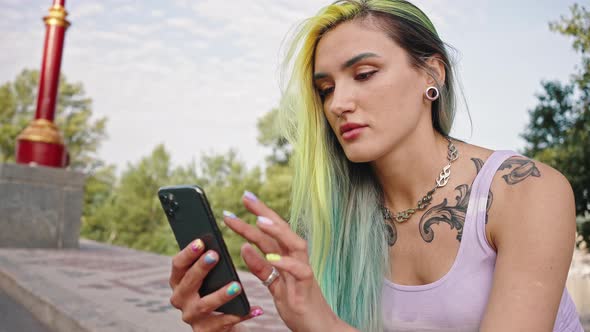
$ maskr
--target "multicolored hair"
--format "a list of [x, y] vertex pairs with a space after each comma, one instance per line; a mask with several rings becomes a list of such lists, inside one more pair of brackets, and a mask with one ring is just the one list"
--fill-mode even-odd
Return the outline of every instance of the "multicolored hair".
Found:
[[348, 160], [324, 115], [323, 106], [313, 82], [315, 48], [322, 36], [342, 22], [353, 20], [370, 24], [382, 30], [407, 52], [412, 65], [425, 70], [436, 79], [436, 74], [425, 64], [428, 58], [435, 56], [444, 63], [446, 71], [444, 82], [438, 82], [440, 97], [432, 106], [433, 128], [446, 137], [451, 128], [455, 110], [453, 84], [453, 73], [445, 47], [428, 17], [417, 7], [404, 0], [341, 0], [321, 9], [317, 15], [304, 21], [300, 26], [287, 52], [283, 69], [287, 74], [279, 113], [283, 132], [293, 147], [292, 163], [294, 174], [290, 222], [293, 228], [308, 240], [311, 266], [328, 303], [341, 319], [363, 331], [382, 331], [381, 294], [384, 279], [389, 273], [388, 247], [381, 209], [382, 191], [368, 163], [353, 163]]

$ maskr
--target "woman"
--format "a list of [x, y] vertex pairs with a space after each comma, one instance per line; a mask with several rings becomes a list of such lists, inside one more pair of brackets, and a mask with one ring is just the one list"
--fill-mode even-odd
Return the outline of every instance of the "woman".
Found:
[[[294, 148], [293, 163], [295, 171], [290, 225], [251, 193], [244, 194], [244, 205], [259, 218], [255, 227], [245, 223], [230, 212], [224, 212], [224, 222], [267, 255], [265, 260], [249, 243], [242, 248], [242, 255], [251, 272], [267, 284], [282, 320], [294, 331], [582, 331], [572, 300], [564, 287], [572, 254], [575, 232], [574, 198], [567, 180], [552, 168], [509, 151], [493, 151], [448, 137], [455, 112], [453, 70], [447, 52], [432, 23], [421, 10], [403, 0], [351, 0], [336, 2], [303, 24], [288, 55], [285, 68], [292, 68], [281, 106], [285, 133]], [[218, 257], [196, 242], [175, 256], [170, 282], [173, 289], [172, 304], [183, 311], [183, 319], [197, 331], [222, 331], [262, 313], [260, 308], [254, 308], [250, 316], [211, 315], [212, 311], [242, 290], [231, 285], [201, 299], [195, 290]]]

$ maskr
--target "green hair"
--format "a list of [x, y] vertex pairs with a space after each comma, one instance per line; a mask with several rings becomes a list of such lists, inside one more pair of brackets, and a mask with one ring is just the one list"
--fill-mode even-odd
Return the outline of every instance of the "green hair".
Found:
[[446, 77], [444, 82], [437, 83], [441, 91], [441, 96], [433, 105], [432, 114], [433, 127], [443, 135], [448, 135], [454, 115], [454, 102], [452, 84], [452, 72], [444, 46], [429, 18], [419, 9], [407, 1], [397, 0], [342, 0], [321, 9], [317, 15], [304, 21], [299, 28], [287, 52], [283, 68], [288, 74], [280, 106], [280, 122], [283, 132], [293, 147], [292, 165], [294, 173], [290, 222], [293, 228], [308, 240], [311, 265], [326, 300], [338, 316], [347, 323], [364, 331], [382, 331], [381, 294], [384, 279], [389, 273], [387, 234], [380, 207], [382, 200], [382, 191], [368, 163], [353, 163], [348, 160], [324, 115], [322, 102], [313, 84], [314, 56], [317, 43], [326, 32], [345, 21], [371, 19], [371, 23], [382, 29], [408, 53], [413, 64], [435, 75], [425, 64], [425, 59], [436, 54], [445, 63]]

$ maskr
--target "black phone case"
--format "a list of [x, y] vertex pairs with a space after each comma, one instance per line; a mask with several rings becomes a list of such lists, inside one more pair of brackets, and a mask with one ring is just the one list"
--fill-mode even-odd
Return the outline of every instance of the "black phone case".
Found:
[[[158, 190], [158, 196], [181, 251], [194, 240], [199, 238], [205, 243], [205, 250], [215, 250], [219, 255], [220, 259], [216, 266], [206, 276], [199, 291], [201, 297], [206, 296], [233, 281], [240, 281], [237, 273], [208, 202], [203, 189], [196, 185], [173, 186], [163, 187]], [[220, 307], [215, 311], [242, 316], [249, 314], [250, 310], [250, 305], [242, 286], [242, 292], [235, 298]]]

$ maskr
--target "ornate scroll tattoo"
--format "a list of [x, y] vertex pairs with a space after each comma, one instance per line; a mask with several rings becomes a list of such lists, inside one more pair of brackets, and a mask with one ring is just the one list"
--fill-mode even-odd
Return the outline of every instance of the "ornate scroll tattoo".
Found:
[[[454, 188], [459, 193], [456, 197], [457, 203], [453, 206], [447, 206], [448, 202], [446, 197], [442, 203], [431, 208], [422, 216], [419, 227], [422, 238], [427, 242], [431, 242], [434, 238], [434, 233], [432, 229], [432, 225], [442, 222], [448, 223], [452, 229], [457, 229], [457, 240], [461, 242], [464, 222], [470, 195], [472, 188], [464, 184]], [[514, 157], [503, 162], [498, 171], [510, 169], [510, 173], [501, 176], [507, 184], [512, 185], [519, 183], [529, 177], [541, 177], [540, 171], [532, 160], [521, 157]], [[488, 215], [494, 197], [490, 190], [487, 200], [486, 215], [485, 223], [487, 224], [488, 220]], [[480, 158], [471, 158], [475, 165], [478, 175], [484, 163]]]
[[501, 166], [499, 167], [499, 171], [506, 169], [511, 169], [511, 173], [501, 176], [506, 182], [507, 184], [512, 185], [516, 184], [531, 176], [537, 177], [541, 177], [540, 171], [532, 160], [520, 157], [515, 157], [507, 160], [503, 162]]
[[461, 239], [467, 206], [469, 200], [470, 188], [464, 184], [454, 188], [460, 193], [456, 196], [457, 204], [454, 206], [447, 206], [447, 199], [445, 198], [442, 203], [433, 207], [426, 212], [421, 219], [420, 224], [420, 232], [423, 239], [427, 242], [431, 242], [434, 238], [434, 233], [431, 227], [434, 224], [438, 224], [441, 222], [445, 222], [449, 224], [452, 229], [457, 229], [458, 233], [456, 238], [460, 241]]
[[[471, 192], [471, 187], [466, 184], [463, 184], [456, 187], [455, 189], [458, 193], [455, 198], [457, 202], [454, 206], [447, 206], [448, 202], [446, 198], [444, 199], [442, 203], [431, 208], [423, 215], [419, 224], [420, 233], [425, 242], [431, 242], [434, 238], [434, 231], [431, 229], [433, 224], [440, 224], [440, 222], [448, 223], [452, 229], [457, 229], [457, 240], [461, 241], [464, 223]], [[476, 172], [478, 175], [484, 163], [480, 158], [471, 158], [476, 168]], [[491, 191], [489, 192], [486, 213], [486, 223], [487, 221], [487, 212], [490, 209], [493, 197]]]
[[388, 233], [388, 244], [390, 247], [394, 245], [397, 240], [397, 230], [395, 224], [396, 223], [390, 222], [392, 223], [386, 222], [388, 223], [385, 223], [386, 230]]

